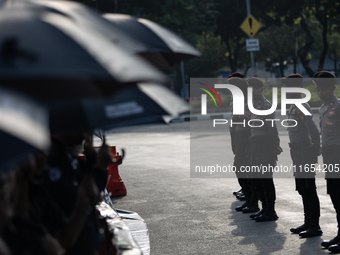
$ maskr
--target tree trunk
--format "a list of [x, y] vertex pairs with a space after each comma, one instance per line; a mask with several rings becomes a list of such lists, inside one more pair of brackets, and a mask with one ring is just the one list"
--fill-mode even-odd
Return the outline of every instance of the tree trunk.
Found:
[[236, 40], [236, 45], [234, 49], [232, 49], [231, 44], [229, 40], [229, 37], [224, 37], [226, 36], [221, 35], [222, 40], [226, 43], [229, 55], [228, 57], [230, 68], [232, 73], [237, 71], [238, 61], [239, 52], [244, 45], [245, 47], [245, 42], [243, 43], [239, 43], [239, 35]]
[[230, 42], [228, 37], [223, 37], [225, 36], [221, 35], [222, 40], [226, 43], [229, 55], [228, 58], [231, 71], [231, 73], [235, 72], [236, 68], [234, 65], [233, 57], [233, 53], [231, 47]]
[[300, 60], [305, 70], [310, 77], [313, 77], [314, 73], [314, 72], [309, 66], [309, 60], [306, 59], [306, 57], [311, 47], [314, 42], [314, 38], [312, 34], [304, 17], [301, 14], [301, 21], [300, 23], [301, 25], [308, 37], [308, 41], [306, 43], [302, 48], [301, 52], [299, 55]]
[[323, 49], [321, 53], [319, 61], [318, 70], [319, 71], [323, 70], [324, 62], [325, 62], [325, 58], [327, 54], [329, 45], [328, 44], [327, 36], [328, 28], [328, 23], [327, 14], [328, 6], [326, 5], [323, 7], [325, 8], [322, 14], [322, 17], [318, 16], [317, 17], [318, 20], [321, 24], [323, 28], [322, 36], [323, 44]]
[[245, 45], [245, 43], [241, 44], [239, 42], [240, 39], [238, 35], [236, 41], [236, 46], [234, 50], [234, 63], [235, 69], [234, 73], [235, 72], [237, 71], [238, 61], [239, 52], [241, 48]]
[[245, 78], [247, 74], [247, 73], [251, 66], [249, 65], [247, 65], [245, 71], [243, 75], [244, 75]]

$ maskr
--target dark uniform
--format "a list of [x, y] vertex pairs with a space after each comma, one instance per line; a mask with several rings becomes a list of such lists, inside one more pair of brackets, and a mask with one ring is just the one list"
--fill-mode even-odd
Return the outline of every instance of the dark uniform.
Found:
[[4, 239], [12, 250], [13, 254], [23, 254], [27, 255], [32, 254], [49, 254], [46, 246], [45, 239], [46, 235], [55, 233], [60, 227], [62, 227], [66, 220], [62, 211], [58, 205], [57, 205], [46, 186], [46, 178], [45, 174], [39, 181], [33, 181], [33, 177], [29, 177], [28, 185], [29, 203], [29, 219], [18, 215], [14, 217], [4, 230]]
[[[317, 157], [320, 146], [320, 141], [319, 132], [311, 116], [306, 116], [294, 105], [292, 105], [289, 111], [288, 119], [293, 119], [298, 123], [297, 126], [288, 128], [290, 141], [289, 146], [292, 160], [296, 170], [295, 174], [296, 189], [302, 197], [305, 218], [302, 226], [296, 228], [292, 228], [290, 231], [294, 233], [300, 233], [300, 236], [305, 237], [316, 236], [322, 234], [319, 224], [320, 210], [320, 206], [315, 183], [315, 172], [312, 171], [311, 165], [317, 163]], [[310, 107], [307, 103], [302, 105], [311, 113]], [[309, 171], [304, 171], [305, 166], [306, 166]]]
[[313, 80], [315, 83], [317, 92], [320, 98], [325, 102], [321, 107], [319, 111], [320, 117], [320, 124], [322, 140], [322, 148], [323, 164], [327, 165], [326, 179], [327, 185], [327, 192], [330, 196], [337, 215], [338, 229], [338, 235], [334, 238], [330, 240], [322, 242], [321, 245], [334, 252], [340, 252], [340, 232], [339, 228], [340, 220], [340, 178], [338, 169], [335, 167], [340, 167], [340, 100], [334, 96], [334, 92], [336, 80], [334, 75], [327, 71], [322, 71], [317, 73], [313, 76]]
[[[238, 116], [236, 115], [232, 116], [232, 120], [234, 123], [237, 122], [238, 124], [234, 124], [230, 129], [232, 140], [233, 146], [232, 144], [234, 155], [235, 153], [234, 161], [234, 165], [236, 168], [236, 174], [239, 183], [246, 198], [246, 202], [242, 205], [235, 208], [237, 211], [241, 211], [245, 213], [249, 213], [259, 211], [257, 193], [256, 195], [255, 189], [248, 177], [246, 173], [240, 171], [242, 166], [249, 166], [250, 164], [251, 153], [250, 146], [250, 139], [251, 133], [250, 128], [247, 123], [251, 116], [248, 106], [245, 104], [245, 116]], [[245, 123], [244, 125], [239, 123]]]
[[[72, 155], [66, 151], [62, 144], [56, 141], [53, 141], [52, 148], [49, 154], [48, 160], [49, 170], [49, 189], [57, 202], [63, 210], [66, 216], [68, 217], [74, 208], [76, 200], [78, 187], [85, 173], [91, 173], [93, 176], [100, 192], [105, 189], [107, 178], [107, 173], [98, 169], [94, 169], [94, 159], [87, 159], [87, 162], [79, 158]], [[94, 206], [89, 208], [88, 215], [78, 239], [74, 246], [68, 250], [66, 254], [82, 254], [95, 255], [97, 252], [103, 240], [103, 228], [102, 223], [99, 219], [99, 213]]]
[[46, 234], [46, 229], [39, 224], [26, 218], [15, 216], [7, 226], [4, 230], [2, 235], [4, 240], [10, 249], [12, 253], [10, 254], [19, 255], [33, 255], [38, 254], [45, 255], [49, 254], [44, 242], [44, 238]]
[[255, 188], [246, 172], [240, 172], [242, 166], [250, 166], [251, 153], [250, 144], [250, 139], [251, 133], [250, 128], [247, 124], [248, 119], [252, 116], [247, 105], [245, 105], [245, 116], [233, 116], [232, 121], [242, 123], [244, 120], [246, 124], [244, 126], [239, 124], [233, 126], [233, 134], [235, 142], [235, 152], [234, 165], [237, 169], [236, 173], [240, 185], [246, 198], [246, 202], [241, 206], [236, 208], [236, 210], [241, 209], [245, 213], [249, 213], [259, 211], [258, 204], [258, 198], [256, 193]]
[[[232, 193], [239, 199], [242, 200], [246, 200], [246, 197], [242, 189], [242, 185], [243, 186], [247, 184], [242, 180], [244, 178], [238, 178], [239, 186], [240, 184], [241, 188], [239, 191], [236, 191]], [[233, 84], [235, 85], [233, 81], [237, 81], [235, 82], [238, 83], [236, 78], [244, 79], [244, 75], [238, 72], [235, 72], [228, 76], [228, 83]], [[235, 155], [236, 152], [236, 138], [235, 133], [233, 128], [230, 128], [232, 150]], [[236, 210], [241, 210], [248, 205], [246, 203], [241, 206], [237, 207]], [[246, 95], [246, 89], [244, 90], [243, 88], [243, 91]], [[232, 102], [230, 106], [232, 107]]]
[[[279, 147], [280, 139], [279, 141], [278, 132], [274, 122], [273, 126], [271, 121], [266, 121], [266, 119], [275, 119], [275, 114], [273, 113], [267, 116], [260, 116], [253, 114], [251, 118], [257, 120], [252, 122], [251, 133], [251, 166], [258, 166], [258, 172], [252, 172], [251, 174], [253, 183], [255, 187], [258, 197], [262, 204], [262, 209], [259, 213], [249, 216], [259, 222], [268, 221], [279, 219], [275, 211], [275, 206], [276, 194], [273, 179], [273, 171], [268, 171], [263, 174], [261, 166], [270, 166], [274, 167], [276, 165], [277, 157], [277, 151]], [[254, 102], [254, 108], [258, 110], [266, 110], [271, 108], [271, 104], [262, 94], [260, 99]], [[263, 85], [262, 81], [257, 78], [249, 78], [248, 80], [249, 86], [255, 88]]]
[[[289, 136], [290, 142], [289, 144], [291, 157], [295, 168], [294, 174], [295, 178], [296, 189], [302, 197], [304, 213], [304, 224], [298, 227], [290, 229], [291, 232], [296, 233], [303, 237], [308, 237], [317, 236], [322, 234], [319, 224], [320, 210], [319, 200], [317, 194], [315, 180], [315, 171], [312, 171], [312, 166], [317, 163], [317, 159], [320, 147], [320, 137], [319, 132], [313, 120], [312, 115], [306, 116], [296, 105], [292, 105], [289, 110], [288, 119], [296, 120], [290, 123], [291, 127], [287, 128]], [[286, 87], [303, 87], [303, 76], [299, 74], [292, 74], [281, 80]], [[310, 106], [306, 103], [302, 105], [312, 114]]]
[[328, 105], [322, 105], [320, 109], [320, 124], [322, 139], [322, 146], [323, 164], [326, 164], [328, 166], [328, 170], [325, 175], [327, 184], [327, 192], [330, 196], [332, 202], [336, 212], [338, 225], [338, 234], [336, 240], [340, 243], [340, 232], [339, 228], [340, 220], [340, 185], [339, 172], [335, 172], [337, 166], [340, 167], [340, 100], [334, 96], [333, 101]]

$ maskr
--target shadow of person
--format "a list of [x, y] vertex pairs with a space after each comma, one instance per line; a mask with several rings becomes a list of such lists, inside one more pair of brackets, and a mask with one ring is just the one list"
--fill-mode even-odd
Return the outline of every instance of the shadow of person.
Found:
[[321, 236], [319, 236], [315, 237], [305, 238], [305, 242], [301, 243], [300, 248], [300, 255], [311, 254], [329, 254], [329, 253], [328, 249], [322, 247], [321, 244], [322, 240]]
[[284, 249], [284, 244], [287, 238], [287, 233], [281, 233], [277, 231], [277, 225], [276, 221], [261, 222], [257, 222], [249, 218], [249, 214], [244, 214], [244, 213], [235, 211], [235, 207], [240, 203], [234, 202], [231, 206], [233, 211], [230, 215], [230, 224], [237, 227], [231, 231], [231, 235], [243, 237], [243, 239], [238, 242], [240, 253], [248, 254], [249, 249], [252, 249], [251, 254], [270, 254]]

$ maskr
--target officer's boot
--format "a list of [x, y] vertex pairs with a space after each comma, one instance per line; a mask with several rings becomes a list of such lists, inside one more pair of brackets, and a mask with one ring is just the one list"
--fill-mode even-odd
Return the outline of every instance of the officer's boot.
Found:
[[254, 218], [259, 216], [263, 214], [266, 210], [267, 205], [266, 204], [265, 202], [261, 201], [262, 207], [262, 209], [256, 213], [250, 215], [249, 217], [252, 219], [254, 219]]
[[304, 238], [323, 235], [320, 227], [319, 224], [320, 210], [319, 201], [317, 196], [316, 191], [314, 192], [309, 192], [306, 196], [307, 200], [307, 204], [310, 217], [310, 223], [309, 227], [306, 231], [300, 232], [300, 236]]
[[328, 249], [330, 251], [334, 253], [340, 253], [340, 230], [338, 230], [338, 235], [334, 238], [328, 241], [322, 242], [322, 246], [323, 246], [327, 248], [327, 244], [329, 246]]
[[243, 208], [242, 211], [244, 213], [251, 213], [260, 211], [260, 210], [257, 203], [256, 204], [252, 203], [250, 203], [247, 207]]
[[299, 235], [300, 236], [303, 238], [318, 236], [322, 235], [323, 232], [322, 231], [319, 225], [319, 218], [316, 218], [312, 217], [310, 221], [310, 223], [309, 228], [305, 231], [300, 232]]
[[291, 232], [295, 234], [299, 234], [301, 232], [305, 231], [309, 228], [310, 224], [310, 220], [309, 218], [305, 216], [304, 224], [303, 224], [300, 226], [293, 228], [290, 229]]
[[340, 253], [340, 243], [337, 243], [337, 244], [329, 246], [328, 249], [330, 251], [334, 253]]
[[238, 206], [234, 209], [237, 211], [241, 211], [249, 205], [247, 202], [245, 202], [240, 206]]
[[[246, 195], [248, 191], [247, 188], [246, 182], [247, 180], [243, 178], [238, 178], [239, 183], [242, 188], [242, 193], [241, 193], [236, 196], [239, 200], [244, 201], [245, 199], [245, 202], [240, 206], [238, 206], [234, 209], [237, 211], [241, 211], [248, 206], [250, 202], [250, 198], [249, 195]], [[241, 198], [242, 197], [244, 198]]]
[[266, 211], [262, 214], [261, 215], [254, 218], [255, 220], [255, 221], [259, 222], [270, 221], [274, 221], [278, 219], [279, 218], [276, 213], [274, 209], [274, 206], [275, 202], [271, 201], [273, 202], [267, 202], [266, 205]]
[[[242, 211], [244, 213], [251, 213], [260, 211], [258, 204], [258, 200], [257, 195], [254, 195], [250, 187], [249, 189], [249, 193], [245, 196], [247, 196], [251, 199], [249, 199], [249, 203], [247, 207], [243, 208]], [[247, 200], [248, 202], [248, 199]]]
[[242, 187], [240, 190], [232, 192], [234, 193], [232, 194], [236, 196], [242, 194], [240, 193], [244, 193], [242, 191]]
[[310, 211], [308, 209], [308, 204], [307, 199], [302, 196], [303, 201], [304, 217], [304, 224], [303, 224], [300, 226], [293, 228], [290, 229], [291, 232], [295, 234], [299, 234], [301, 232], [305, 231], [309, 228], [310, 224]]
[[[338, 233], [337, 236], [330, 240], [326, 240], [321, 243], [322, 246], [326, 248], [329, 248], [336, 245], [339, 246], [337, 245], [340, 241], [340, 229], [338, 229]], [[335, 247], [331, 248], [335, 250]]]

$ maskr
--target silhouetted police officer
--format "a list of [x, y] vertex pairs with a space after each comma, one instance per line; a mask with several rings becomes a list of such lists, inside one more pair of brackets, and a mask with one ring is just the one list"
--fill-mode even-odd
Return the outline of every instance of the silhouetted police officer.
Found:
[[250, 118], [251, 114], [247, 105], [247, 90], [248, 84], [244, 79], [240, 78], [229, 78], [228, 83], [236, 86], [241, 89], [245, 96], [245, 100], [244, 105], [245, 115], [232, 115], [232, 122], [230, 128], [231, 136], [233, 140], [232, 143], [233, 151], [235, 155], [234, 161], [234, 165], [236, 168], [236, 174], [239, 183], [246, 198], [246, 202], [240, 206], [236, 207], [235, 209], [244, 213], [248, 213], [255, 212], [259, 211], [257, 194], [256, 193], [253, 186], [249, 180], [246, 172], [241, 172], [241, 166], [250, 166], [250, 134], [251, 136], [250, 128], [247, 123]]
[[[275, 201], [276, 199], [275, 188], [273, 180], [273, 173], [269, 171], [263, 174], [261, 166], [276, 166], [277, 156], [283, 151], [279, 145], [280, 141], [275, 123], [266, 121], [266, 119], [275, 119], [275, 114], [273, 113], [266, 116], [261, 116], [252, 114], [251, 119], [254, 120], [251, 124], [251, 166], [258, 166], [259, 173], [251, 173], [258, 197], [262, 204], [262, 210], [255, 214], [249, 216], [259, 222], [277, 220], [278, 217], [275, 211]], [[263, 96], [264, 84], [259, 78], [253, 77], [247, 79], [249, 86], [253, 88], [253, 105], [256, 110], [266, 110], [271, 108], [271, 103]]]
[[[307, 116], [295, 105], [291, 105], [288, 115], [288, 119], [296, 120], [292, 121], [288, 131], [290, 142], [289, 144], [291, 157], [296, 171], [294, 174], [295, 178], [296, 189], [302, 197], [304, 213], [304, 224], [298, 227], [289, 229], [292, 233], [298, 233], [302, 237], [307, 237], [318, 236], [322, 234], [319, 224], [320, 210], [320, 206], [315, 183], [315, 171], [312, 171], [312, 165], [316, 163], [320, 148], [320, 137], [319, 132], [311, 116]], [[292, 74], [280, 80], [287, 87], [303, 87], [303, 77], [299, 74]], [[288, 93], [286, 97], [293, 98], [301, 98], [301, 93]], [[302, 105], [312, 114], [311, 108], [307, 102]]]
[[340, 232], [339, 228], [340, 220], [340, 186], [339, 171], [337, 169], [340, 163], [340, 100], [333, 94], [336, 87], [336, 79], [334, 75], [327, 71], [320, 71], [313, 76], [313, 80], [316, 87], [317, 94], [324, 103], [319, 110], [320, 116], [320, 124], [322, 140], [322, 149], [323, 163], [327, 165], [326, 179], [327, 185], [327, 192], [330, 196], [337, 215], [338, 229], [338, 233], [336, 237], [330, 240], [324, 241], [321, 245], [334, 252], [340, 252]]
[[[99, 213], [95, 207], [100, 198], [99, 193], [105, 189], [107, 178], [107, 167], [112, 160], [111, 157], [109, 147], [104, 143], [97, 153], [93, 149], [91, 137], [87, 134], [81, 133], [72, 133], [68, 134], [53, 134], [52, 147], [48, 155], [49, 177], [49, 188], [56, 201], [63, 210], [66, 216], [70, 217], [72, 212], [75, 210], [86, 218], [83, 227], [73, 247], [67, 250], [67, 254], [82, 254], [93, 255], [97, 254], [99, 247], [103, 240], [103, 227], [99, 217]], [[86, 184], [86, 190], [93, 190], [86, 196], [80, 195], [87, 200], [82, 200], [76, 204], [79, 190], [85, 191], [79, 188], [80, 186]], [[78, 157], [79, 153], [83, 151], [83, 144], [85, 149], [86, 161]]]
[[[239, 183], [241, 187], [241, 189], [237, 191], [236, 191], [233, 192], [233, 195], [237, 196], [235, 197], [242, 201], [246, 200], [245, 196], [242, 189], [242, 186], [239, 180]], [[231, 132], [234, 130], [230, 129], [231, 140], [231, 144], [233, 153], [235, 154], [236, 149], [235, 138], [234, 136], [235, 132]], [[234, 72], [228, 76], [228, 80], [231, 78], [244, 78], [244, 76], [242, 73], [238, 72]], [[233, 105], [232, 96], [231, 99], [230, 107], [234, 106]]]

